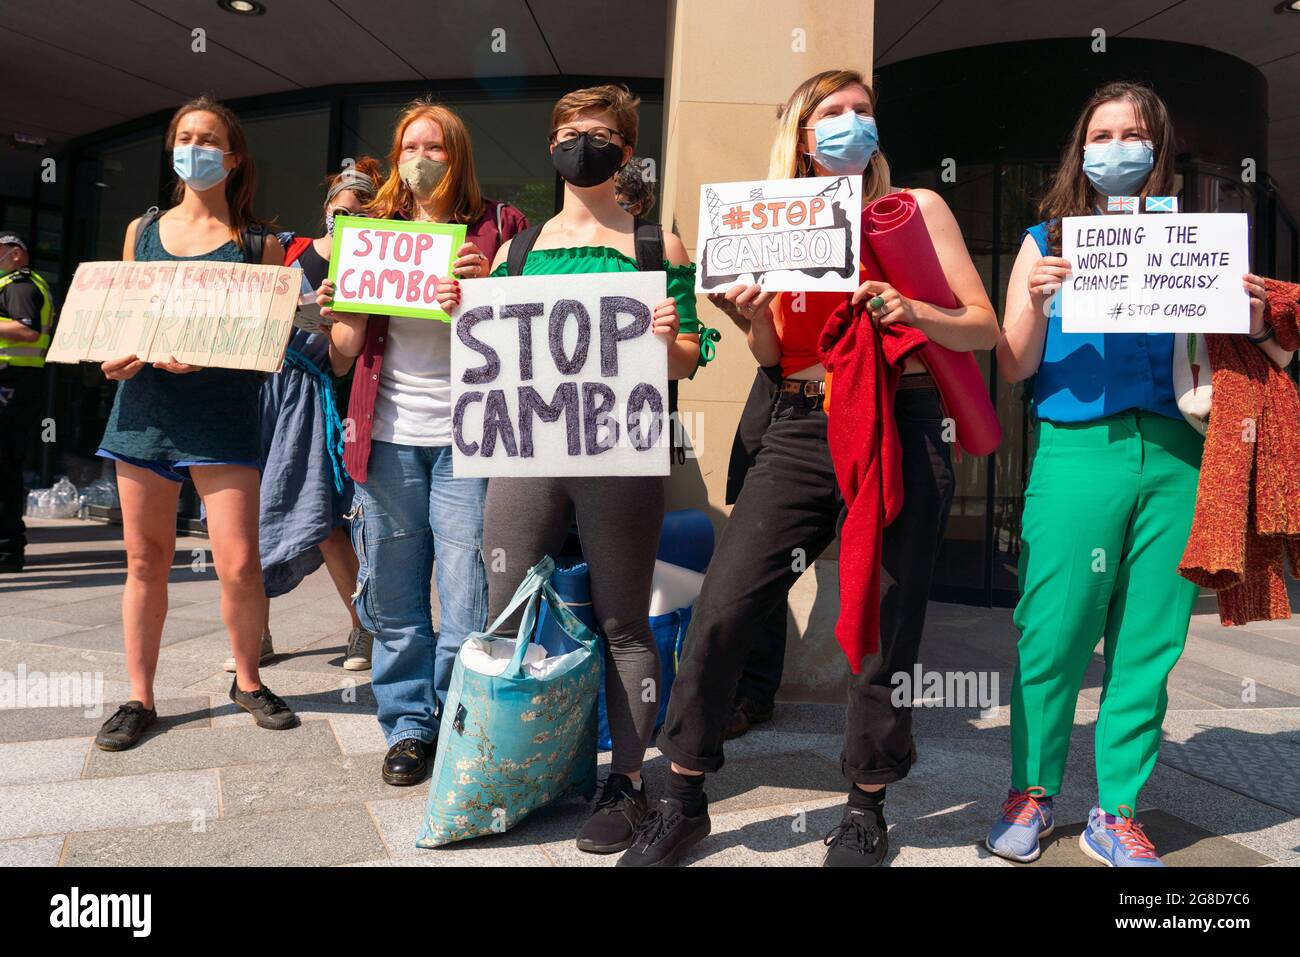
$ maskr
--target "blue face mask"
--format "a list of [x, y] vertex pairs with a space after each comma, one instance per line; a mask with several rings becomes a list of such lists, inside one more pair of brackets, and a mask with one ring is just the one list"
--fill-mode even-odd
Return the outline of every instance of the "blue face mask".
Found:
[[1108, 143], [1087, 146], [1084, 151], [1083, 170], [1098, 191], [1107, 196], [1127, 196], [1136, 195], [1148, 177], [1154, 165], [1154, 152], [1151, 142], [1133, 142], [1113, 141]]
[[192, 145], [176, 146], [173, 151], [173, 169], [183, 182], [198, 192], [212, 188], [225, 180], [229, 173], [223, 164], [224, 152], [219, 149]]
[[878, 130], [875, 118], [860, 116], [854, 111], [821, 120], [813, 128], [816, 135], [816, 150], [813, 158], [830, 173], [838, 175], [860, 174], [864, 171], [878, 149]]

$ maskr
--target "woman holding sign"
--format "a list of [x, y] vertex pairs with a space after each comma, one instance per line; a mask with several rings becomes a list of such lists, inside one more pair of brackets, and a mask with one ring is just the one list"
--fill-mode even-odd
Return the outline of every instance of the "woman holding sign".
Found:
[[[453, 478], [451, 443], [450, 326], [439, 319], [333, 312], [331, 333], [333, 370], [340, 375], [357, 362], [348, 411], [357, 431], [345, 445], [344, 462], [357, 487], [352, 521], [353, 541], [361, 564], [354, 601], [363, 626], [374, 634], [371, 674], [379, 721], [389, 747], [382, 769], [383, 780], [394, 786], [416, 785], [426, 776], [434, 755], [439, 713], [458, 648], [471, 631], [482, 629], [486, 621], [487, 585], [480, 554], [486, 479]], [[365, 211], [374, 219], [466, 224], [468, 240], [454, 252], [454, 262], [439, 266], [438, 276], [483, 277], [499, 245], [528, 225], [518, 209], [483, 198], [476, 176], [469, 133], [460, 117], [447, 107], [422, 99], [405, 108], [394, 129], [388, 176]], [[435, 573], [441, 621], [435, 638], [432, 619], [430, 582]], [[336, 290], [328, 279], [320, 287], [318, 301], [328, 306]]]
[[[710, 298], [747, 334], [750, 349], [776, 386], [767, 395], [755, 388], [740, 427], [762, 436], [697, 600], [658, 748], [671, 760], [666, 792], [619, 863], [625, 866], [660, 866], [674, 863], [711, 830], [703, 775], [723, 767], [723, 743], [737, 685], [756, 635], [780, 612], [796, 579], [834, 541], [845, 510], [828, 442], [819, 338], [830, 315], [845, 304], [846, 293], [812, 292], [775, 296], [758, 285], [737, 285]], [[892, 704], [892, 675], [912, 671], [918, 654], [931, 576], [953, 492], [950, 452], [936, 385], [915, 355], [909, 357], [893, 409], [901, 445], [902, 511], [884, 531], [881, 561], [888, 587], [880, 602], [880, 654], [866, 656], [850, 681], [842, 770], [851, 783], [842, 823], [827, 836], [827, 866], [879, 865], [889, 849], [883, 812], [886, 785], [905, 777], [915, 759], [909, 710]], [[888, 165], [878, 148], [874, 94], [857, 71], [835, 70], [814, 75], [799, 86], [778, 113], [780, 127], [772, 148], [769, 177], [854, 176], [866, 204], [891, 192]], [[922, 189], [914, 193], [945, 279], [960, 305], [953, 309], [908, 299], [887, 283], [864, 278], [853, 303], [865, 303], [878, 329], [904, 322], [954, 351], [990, 348], [996, 340], [996, 319], [952, 213], [938, 194]]]
[[[296, 723], [294, 713], [260, 679], [258, 666], [267, 606], [258, 550], [261, 373], [218, 368], [203, 369], [173, 360], [148, 365], [132, 355], [102, 363], [104, 376], [120, 383], [98, 455], [115, 460], [127, 558], [127, 577], [123, 598], [124, 635], [131, 699], [103, 724], [95, 743], [106, 751], [133, 747], [156, 718], [152, 688], [168, 603], [168, 585], [176, 539], [176, 509], [182, 482], [188, 475], [203, 501], [216, 570], [221, 586], [221, 613], [231, 638], [236, 673], [229, 694], [263, 728], [284, 729]], [[177, 179], [173, 207], [160, 215], [155, 208], [128, 225], [122, 260], [282, 264], [283, 249], [252, 215], [257, 176], [238, 118], [223, 105], [201, 97], [182, 106], [171, 119], [165, 137]]]
[[[1079, 841], [1086, 854], [1110, 866], [1162, 866], [1154, 847], [1132, 814], [1156, 761], [1167, 700], [1166, 680], [1181, 654], [1198, 588], [1177, 573], [1191, 527], [1202, 448], [1202, 437], [1185, 421], [1176, 402], [1171, 373], [1175, 338], [1171, 333], [1062, 333], [1059, 291], [1071, 272], [1070, 262], [1060, 256], [1063, 217], [1102, 215], [1111, 196], [1168, 196], [1173, 192], [1175, 137], [1166, 106], [1151, 89], [1132, 83], [1112, 83], [1098, 90], [1082, 109], [1063, 151], [1062, 160], [1040, 209], [1045, 221], [1029, 229], [1011, 274], [1002, 337], [997, 346], [998, 368], [1006, 382], [1028, 381], [1037, 434], [1022, 519], [1021, 596], [1013, 618], [1021, 633], [1011, 704], [1012, 774], [1011, 790], [985, 843], [992, 852], [1015, 861], [1034, 861], [1054, 826], [1052, 803], [1062, 784], [1079, 689], [1099, 638], [1104, 640], [1102, 695], [1095, 734], [1098, 798]], [[1245, 276], [1254, 332], [1265, 334], [1262, 280]]]
[[[648, 806], [640, 769], [658, 714], [659, 653], [648, 622], [652, 580], [664, 512], [663, 478], [656, 475], [540, 478], [491, 478], [487, 497], [484, 552], [489, 565], [489, 621], [502, 612], [530, 567], [546, 555], [558, 556], [572, 522], [576, 520], [590, 576], [593, 612], [604, 633], [606, 653], [605, 691], [612, 746], [610, 770], [594, 812], [576, 838], [579, 850], [607, 854], [625, 849]], [[702, 361], [694, 292], [694, 269], [679, 238], [633, 216], [620, 205], [616, 174], [632, 159], [638, 131], [637, 99], [623, 86], [607, 85], [567, 93], [554, 107], [549, 147], [553, 165], [565, 182], [563, 207], [555, 217], [515, 238], [499, 251], [493, 276], [666, 271], [668, 298], [656, 304], [650, 329], [668, 343], [668, 379], [691, 377]]]

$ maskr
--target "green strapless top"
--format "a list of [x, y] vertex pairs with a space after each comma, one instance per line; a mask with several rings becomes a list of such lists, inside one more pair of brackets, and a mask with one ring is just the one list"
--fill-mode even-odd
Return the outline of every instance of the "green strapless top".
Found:
[[[611, 247], [598, 246], [533, 249], [524, 262], [523, 275], [555, 275], [638, 271], [636, 260]], [[680, 333], [700, 335], [700, 366], [704, 366], [715, 357], [715, 344], [721, 336], [717, 330], [702, 325], [698, 319], [694, 287], [696, 264], [676, 265], [665, 260], [663, 266], [667, 276], [667, 294], [676, 300]], [[491, 273], [491, 277], [502, 277], [507, 275], [506, 263], [502, 263]]]

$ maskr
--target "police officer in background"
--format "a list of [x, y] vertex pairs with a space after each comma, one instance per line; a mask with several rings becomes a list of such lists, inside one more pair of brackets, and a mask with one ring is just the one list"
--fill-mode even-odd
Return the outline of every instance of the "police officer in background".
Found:
[[14, 234], [0, 234], [0, 573], [22, 571], [25, 548], [23, 459], [39, 419], [45, 353], [50, 345], [53, 301], [47, 282], [31, 269], [27, 245]]

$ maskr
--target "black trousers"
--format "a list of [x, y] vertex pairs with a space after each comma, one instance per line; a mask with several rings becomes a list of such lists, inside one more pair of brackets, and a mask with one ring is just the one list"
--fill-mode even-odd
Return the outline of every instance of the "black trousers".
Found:
[[43, 376], [40, 370], [32, 368], [10, 368], [4, 363], [0, 368], [0, 561], [22, 558], [27, 544], [23, 519], [26, 503], [26, 492], [23, 480], [23, 463], [26, 452], [38, 423]]
[[752, 645], [743, 667], [736, 691], [737, 700], [743, 698], [762, 708], [771, 709], [782, 681], [787, 637], [788, 605], [783, 603], [756, 626]]
[[[815, 401], [781, 394], [774, 401], [771, 419], [719, 543], [695, 607], [658, 748], [672, 761], [693, 771], [712, 772], [722, 768], [724, 726], [757, 632], [785, 602], [795, 581], [834, 539], [845, 512], [826, 441], [826, 416]], [[865, 661], [862, 672], [851, 681], [842, 767], [847, 778], [858, 783], [886, 783], [904, 778], [915, 759], [910, 709], [892, 706], [890, 677], [901, 670], [910, 672], [917, 658], [934, 564], [953, 493], [950, 447], [943, 440], [943, 413], [935, 389], [900, 389], [894, 406], [902, 448], [904, 503], [897, 520], [885, 529], [882, 556], [881, 652]]]

